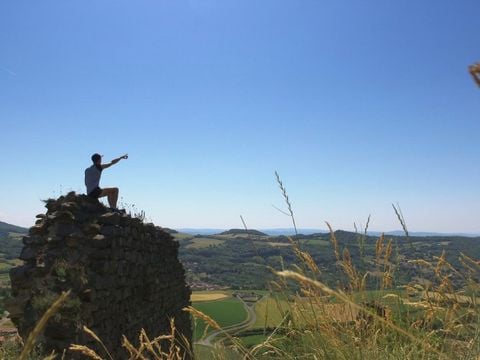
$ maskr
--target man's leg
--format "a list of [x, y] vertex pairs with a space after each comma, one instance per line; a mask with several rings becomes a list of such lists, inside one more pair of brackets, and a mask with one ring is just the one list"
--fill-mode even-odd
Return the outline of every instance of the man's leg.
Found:
[[108, 198], [108, 202], [110, 207], [116, 209], [117, 207], [117, 202], [119, 193], [119, 189], [117, 188], [104, 188], [98, 198], [107, 196]]

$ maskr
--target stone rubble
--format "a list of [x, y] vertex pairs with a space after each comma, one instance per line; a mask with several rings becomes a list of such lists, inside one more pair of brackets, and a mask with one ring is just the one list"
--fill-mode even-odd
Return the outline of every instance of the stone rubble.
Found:
[[178, 243], [166, 232], [152, 224], [144, 224], [140, 219], [110, 211], [96, 200], [83, 195], [77, 195], [73, 192], [54, 200], [46, 201], [47, 213], [38, 215], [36, 223], [23, 240], [24, 246], [20, 256], [25, 264], [12, 269], [10, 273], [13, 297], [8, 306], [11, 318], [17, 327], [21, 337], [25, 340], [39, 319], [61, 292], [71, 290], [71, 294], [58, 313], [50, 319], [40, 340], [46, 349], [61, 352], [73, 343], [86, 345], [104, 355], [96, 342], [82, 331], [84, 325], [95, 332], [116, 359], [126, 358], [126, 352], [120, 345], [124, 334], [134, 345], [143, 327], [150, 338], [171, 332], [169, 318], [174, 318], [178, 335], [183, 335], [191, 344], [192, 334], [190, 316], [181, 309], [190, 305], [190, 290], [185, 281], [185, 272], [178, 258]]

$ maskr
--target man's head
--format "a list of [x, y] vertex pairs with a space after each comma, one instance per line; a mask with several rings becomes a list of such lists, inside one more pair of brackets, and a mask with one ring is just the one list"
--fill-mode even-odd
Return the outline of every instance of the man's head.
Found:
[[94, 154], [93, 154], [91, 158], [92, 162], [96, 165], [101, 163], [101, 158], [102, 156], [100, 154], [96, 153]]

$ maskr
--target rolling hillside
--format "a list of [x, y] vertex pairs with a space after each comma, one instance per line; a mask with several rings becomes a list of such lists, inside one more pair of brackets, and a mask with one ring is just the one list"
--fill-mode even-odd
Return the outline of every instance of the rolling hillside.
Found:
[[[256, 237], [246, 235], [229, 237], [218, 235], [179, 238], [180, 246], [180, 258], [187, 271], [188, 278], [194, 289], [221, 288], [244, 289], [263, 289], [273, 278], [271, 268], [279, 270], [283, 267], [288, 268], [298, 261], [291, 244], [292, 239], [298, 243], [301, 249], [309, 253], [322, 272], [325, 281], [335, 287], [346, 279], [338, 279], [339, 269], [329, 234], [320, 234], [311, 235]], [[416, 237], [394, 236], [385, 236], [385, 245], [391, 240], [393, 249], [399, 282], [403, 284], [407, 283], [414, 277], [423, 277], [428, 279], [429, 274], [407, 260], [419, 259], [430, 260], [441, 255], [444, 250], [447, 258], [453, 265], [459, 265], [458, 257], [461, 252], [475, 259], [480, 258], [480, 237], [444, 236]], [[372, 275], [368, 280], [373, 287], [376, 283], [375, 274], [375, 251], [377, 236], [362, 236], [355, 233], [340, 230], [335, 232], [340, 256], [347, 248], [355, 266], [361, 270], [372, 270]]]
[[0, 221], [0, 259], [14, 259], [18, 257], [20, 253], [21, 249], [23, 245], [21, 241], [22, 237], [28, 232], [28, 229], [3, 222]]

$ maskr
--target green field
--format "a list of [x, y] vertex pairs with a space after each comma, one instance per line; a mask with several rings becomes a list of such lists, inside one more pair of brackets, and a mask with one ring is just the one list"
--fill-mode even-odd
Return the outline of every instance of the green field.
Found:
[[10, 263], [5, 261], [6, 262], [1, 261], [3, 262], [0, 262], [0, 271], [4, 270], [9, 269], [12, 267], [12, 263], [11, 265]]
[[194, 348], [195, 359], [201, 360], [220, 359], [237, 360], [241, 360], [242, 358], [240, 355], [227, 347], [219, 347], [215, 348], [207, 346], [197, 344]]
[[257, 316], [256, 321], [252, 327], [252, 329], [255, 328], [276, 327], [280, 324], [283, 318], [285, 313], [288, 309], [288, 304], [286, 300], [279, 300], [268, 296], [256, 303], [255, 307], [255, 311]]
[[197, 249], [202, 248], [207, 248], [205, 247], [220, 245], [224, 243], [224, 240], [215, 239], [207, 238], [195, 238], [190, 241], [192, 242], [185, 247], [189, 248], [193, 248]]
[[265, 341], [268, 337], [268, 335], [249, 335], [245, 336], [239, 337], [244, 347], [249, 348], [259, 344]]
[[[217, 322], [222, 328], [240, 323], [247, 319], [247, 313], [242, 303], [238, 299], [232, 298], [228, 298], [222, 300], [193, 303], [193, 307], [209, 316]], [[196, 318], [195, 322], [196, 322], [194, 330], [194, 339], [197, 340], [201, 338], [204, 332], [206, 325], [202, 320]], [[208, 332], [212, 331], [208, 328]]]
[[331, 245], [330, 241], [322, 239], [301, 239], [300, 242], [305, 245], [316, 246], [321, 246], [330, 247]]

